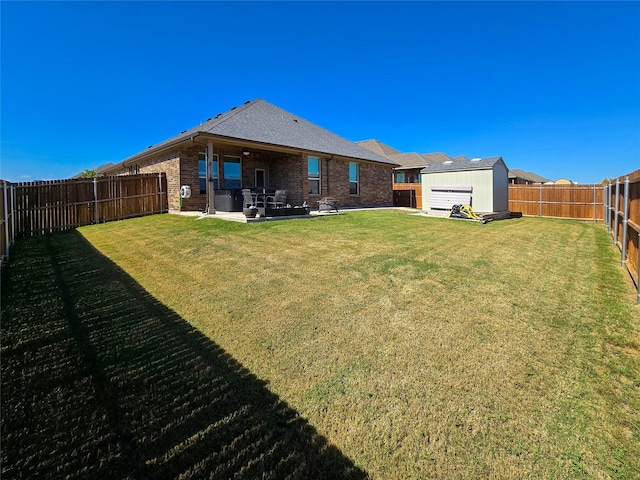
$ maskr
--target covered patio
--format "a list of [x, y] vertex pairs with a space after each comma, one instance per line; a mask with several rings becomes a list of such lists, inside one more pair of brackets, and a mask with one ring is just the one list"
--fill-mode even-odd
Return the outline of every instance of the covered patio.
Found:
[[[108, 168], [104, 173], [108, 175], [167, 172], [169, 209], [214, 213], [219, 210], [239, 212], [256, 202], [246, 202], [242, 190], [247, 189], [256, 194], [273, 195], [279, 190], [286, 191], [286, 199], [272, 206], [281, 214], [296, 213], [281, 209], [317, 207], [322, 198], [329, 196], [337, 199], [340, 205], [356, 207], [389, 206], [393, 204], [391, 180], [393, 167], [398, 164], [388, 159], [261, 99], [256, 99], [218, 115], [197, 126], [159, 143]], [[265, 209], [269, 207], [264, 197]]]

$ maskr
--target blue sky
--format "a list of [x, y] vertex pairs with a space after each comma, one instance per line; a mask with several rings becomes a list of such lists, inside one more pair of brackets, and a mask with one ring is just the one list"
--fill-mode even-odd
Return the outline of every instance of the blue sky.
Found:
[[1, 179], [15, 182], [72, 177], [83, 169], [119, 161], [248, 100], [261, 98], [353, 141], [377, 139], [401, 151], [473, 157], [502, 156], [509, 167], [529, 170], [551, 179], [569, 178], [580, 183], [599, 183], [603, 178], [620, 176], [640, 168], [640, 2], [202, 2], [0, 2], [1, 33]]

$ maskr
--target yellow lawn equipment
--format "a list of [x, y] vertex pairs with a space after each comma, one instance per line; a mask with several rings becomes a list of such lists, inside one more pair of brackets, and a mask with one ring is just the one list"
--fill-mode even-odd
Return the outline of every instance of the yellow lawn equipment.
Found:
[[472, 208], [468, 205], [459, 205], [457, 204], [452, 206], [450, 217], [454, 218], [458, 218], [470, 220], [474, 220], [479, 221], [484, 224], [491, 220], [482, 217], [475, 213]]

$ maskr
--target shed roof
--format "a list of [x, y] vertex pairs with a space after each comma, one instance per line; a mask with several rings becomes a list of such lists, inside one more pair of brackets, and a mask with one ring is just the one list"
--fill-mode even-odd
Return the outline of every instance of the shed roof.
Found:
[[126, 159], [122, 163], [128, 163], [201, 135], [205, 137], [209, 136], [222, 137], [274, 146], [287, 147], [322, 154], [335, 155], [393, 165], [396, 163], [386, 157], [376, 153], [289, 112], [259, 98], [255, 100], [246, 102], [241, 107], [235, 107], [225, 113], [219, 114], [203, 123], [184, 131], [180, 134], [159, 143]]
[[420, 173], [432, 173], [457, 171], [478, 170], [483, 170], [492, 169], [497, 164], [501, 163], [505, 166], [502, 157], [486, 157], [488, 158], [483, 158], [467, 160], [451, 160], [437, 163], [433, 163], [422, 169]]

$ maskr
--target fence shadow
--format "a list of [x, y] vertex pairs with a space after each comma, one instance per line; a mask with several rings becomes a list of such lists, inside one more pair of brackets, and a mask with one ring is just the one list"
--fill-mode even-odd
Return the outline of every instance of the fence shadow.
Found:
[[312, 426], [225, 351], [147, 293], [140, 285], [73, 231], [47, 236], [24, 239], [16, 245], [11, 262], [2, 269], [2, 389], [1, 394], [2, 478], [154, 478], [221, 478], [362, 479], [368, 476], [318, 434]]

